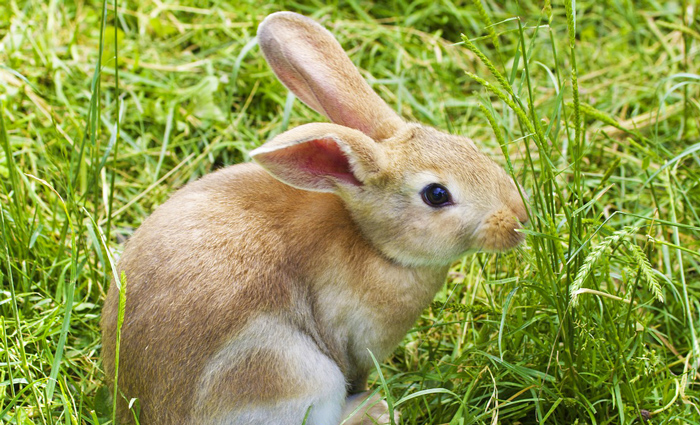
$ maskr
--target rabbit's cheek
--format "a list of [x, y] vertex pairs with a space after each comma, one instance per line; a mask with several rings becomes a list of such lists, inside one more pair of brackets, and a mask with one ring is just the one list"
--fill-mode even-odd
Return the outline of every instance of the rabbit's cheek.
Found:
[[475, 237], [475, 233], [479, 226], [479, 221], [470, 210], [458, 205], [443, 208], [434, 212], [434, 216], [427, 220], [424, 220], [426, 227], [423, 231], [425, 238], [422, 242], [418, 241], [424, 249], [428, 248], [438, 256], [442, 257], [443, 262], [448, 263], [455, 260], [468, 251], [474, 248], [478, 242]]

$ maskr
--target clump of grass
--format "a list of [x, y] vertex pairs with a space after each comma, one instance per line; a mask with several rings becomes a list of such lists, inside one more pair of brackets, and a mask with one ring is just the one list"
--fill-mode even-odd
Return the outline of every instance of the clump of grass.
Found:
[[11, 1], [0, 10], [0, 279], [0, 423], [108, 423], [112, 416], [100, 366], [99, 313], [115, 257], [132, 231], [174, 189], [218, 167], [246, 160], [248, 151], [287, 127], [322, 119], [294, 100], [272, 76], [252, 41], [259, 21], [272, 11], [288, 9], [314, 16], [332, 29], [375, 88], [402, 116], [472, 137], [483, 150], [504, 155], [503, 162], [528, 194], [531, 221], [525, 246], [509, 254], [469, 256], [454, 266], [446, 286], [392, 358], [383, 365], [375, 379], [407, 424], [544, 423], [632, 424], [648, 418], [654, 423], [698, 423], [700, 348], [696, 329], [700, 305], [700, 172], [700, 79], [694, 57], [698, 55], [697, 11], [675, 2], [634, 5], [592, 1], [536, 4], [528, 2], [376, 2], [259, 4], [250, 0], [205, 5], [188, 0], [172, 2], [64, 2]]
[[[581, 290], [584, 282], [591, 272], [592, 269], [601, 258], [610, 248], [627, 241], [625, 237], [638, 231], [636, 228], [624, 228], [607, 237], [599, 244], [592, 249], [579, 269], [573, 282], [570, 289], [571, 298], [570, 305], [574, 307], [578, 307], [578, 294], [585, 292]], [[664, 300], [661, 287], [645, 254], [639, 246], [634, 243], [629, 243], [629, 248], [631, 251], [632, 263], [644, 277], [648, 284], [650, 290], [659, 302], [663, 302]]]

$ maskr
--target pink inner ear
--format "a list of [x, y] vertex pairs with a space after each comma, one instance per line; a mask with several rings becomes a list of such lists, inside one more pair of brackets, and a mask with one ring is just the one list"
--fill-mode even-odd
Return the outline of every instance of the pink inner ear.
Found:
[[352, 171], [347, 157], [334, 140], [330, 138], [322, 138], [299, 144], [289, 148], [287, 155], [292, 161], [297, 163], [301, 171], [318, 176], [329, 176], [354, 185], [361, 185], [361, 183], [355, 176]]

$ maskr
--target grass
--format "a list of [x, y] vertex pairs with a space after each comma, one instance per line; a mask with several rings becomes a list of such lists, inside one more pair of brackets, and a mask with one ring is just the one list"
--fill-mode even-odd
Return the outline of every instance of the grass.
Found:
[[559, 3], [395, 0], [376, 4], [364, 1], [259, 4], [251, 0], [207, 3], [193, 0], [151, 1], [88, 2], [9, 0], [0, 7], [0, 312], [0, 424], [107, 423], [111, 407], [102, 380], [98, 323], [102, 301], [111, 278], [111, 257], [117, 257], [124, 241], [147, 215], [177, 188], [221, 166], [247, 160], [247, 152], [284, 129], [322, 118], [290, 97], [272, 75], [252, 41], [259, 21], [274, 10], [293, 10], [313, 16], [329, 26], [376, 89], [403, 117], [469, 136], [509, 167], [528, 193], [531, 218], [526, 245], [508, 254], [468, 256], [453, 267], [445, 288], [372, 381], [383, 388], [407, 424], [551, 423], [564, 424], [700, 423], [700, 210], [700, 78], [697, 59], [700, 47], [697, 5], [691, 1], [667, 2], [584, 1]]

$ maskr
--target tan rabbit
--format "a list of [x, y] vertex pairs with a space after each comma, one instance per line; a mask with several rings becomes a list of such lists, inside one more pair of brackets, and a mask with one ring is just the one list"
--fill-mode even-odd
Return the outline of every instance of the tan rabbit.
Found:
[[[118, 268], [126, 273], [128, 291], [120, 354], [119, 400], [139, 398], [142, 424], [303, 424], [339, 424], [367, 398], [366, 379], [373, 367], [370, 350], [379, 360], [389, 355], [442, 286], [450, 264], [466, 252], [476, 250], [504, 250], [516, 246], [523, 238], [517, 231], [528, 215], [515, 184], [503, 169], [479, 151], [471, 140], [402, 120], [363, 79], [332, 35], [315, 21], [290, 12], [270, 14], [259, 27], [258, 38], [263, 54], [280, 80], [305, 103], [334, 122], [309, 124], [287, 131], [250, 153], [257, 164], [241, 164], [222, 169], [182, 188], [148, 218], [128, 242]], [[105, 374], [113, 377], [118, 288], [114, 283], [109, 291], [102, 317]], [[345, 423], [354, 424], [390, 421], [386, 405], [376, 396]], [[122, 424], [131, 421], [125, 402], [119, 401]]]

